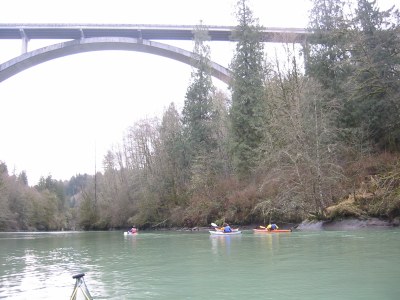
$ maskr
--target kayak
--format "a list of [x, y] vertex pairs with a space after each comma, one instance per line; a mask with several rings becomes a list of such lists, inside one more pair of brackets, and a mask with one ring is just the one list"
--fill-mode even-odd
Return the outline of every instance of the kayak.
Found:
[[239, 231], [226, 232], [220, 231], [210, 231], [208, 232], [212, 235], [220, 236], [231, 235], [236, 235], [241, 234], [241, 231], [237, 230]]
[[137, 235], [137, 232], [133, 233], [132, 233], [128, 231], [129, 232], [124, 232], [124, 235]]
[[[223, 227], [222, 229], [220, 228], [215, 228], [215, 231], [219, 232], [223, 232]], [[236, 229], [232, 229], [233, 232], [239, 231], [239, 228], [234, 228]]]
[[290, 229], [282, 229], [270, 230], [270, 231], [266, 229], [253, 229], [253, 232], [256, 233], [279, 233], [292, 232], [292, 230]]

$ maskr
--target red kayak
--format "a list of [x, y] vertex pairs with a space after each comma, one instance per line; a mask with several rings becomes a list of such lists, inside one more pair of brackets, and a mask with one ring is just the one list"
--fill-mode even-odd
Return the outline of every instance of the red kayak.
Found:
[[253, 229], [253, 232], [256, 233], [283, 233], [292, 232], [292, 230], [290, 229], [278, 229], [274, 230], [260, 229]]

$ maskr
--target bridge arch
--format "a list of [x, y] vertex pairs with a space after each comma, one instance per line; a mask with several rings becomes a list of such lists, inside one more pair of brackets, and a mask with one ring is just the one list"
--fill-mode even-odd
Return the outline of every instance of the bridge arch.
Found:
[[[70, 55], [86, 52], [106, 50], [121, 50], [143, 52], [161, 56], [179, 61], [189, 65], [193, 65], [194, 59], [194, 53], [177, 47], [153, 41], [133, 38], [113, 37], [98, 37], [94, 38], [84, 38], [51, 45], [25, 53], [6, 62], [0, 65], [0, 82], [5, 80], [29, 68], [47, 61], [58, 58]], [[211, 68], [212, 76], [228, 84], [230, 77], [230, 71], [226, 68], [214, 62], [211, 62]]]

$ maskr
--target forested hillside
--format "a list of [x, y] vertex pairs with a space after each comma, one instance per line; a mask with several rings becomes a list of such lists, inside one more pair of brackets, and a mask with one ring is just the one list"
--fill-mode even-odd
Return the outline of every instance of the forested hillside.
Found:
[[282, 48], [285, 60], [266, 50], [261, 38], [261, 27], [256, 16], [263, 13], [251, 10], [250, 1], [238, 0], [236, 7], [237, 26], [234, 35], [236, 48], [230, 67], [232, 74], [229, 95], [217, 90], [211, 80], [209, 39], [206, 26], [200, 24], [196, 27], [193, 51], [197, 55], [181, 112], [172, 102], [161, 118], [145, 119], [128, 128], [120, 147], [109, 151], [103, 158], [104, 172], [93, 175], [79, 175], [66, 182], [43, 178], [36, 186], [29, 188], [25, 173], [10, 175], [4, 162], [0, 166], [0, 230], [112, 229], [135, 225], [143, 228], [204, 226], [214, 222], [249, 224], [272, 220], [276, 222], [298, 222], [308, 218], [324, 219], [350, 216], [359, 218], [372, 216], [391, 220], [400, 216], [400, 117], [400, 14], [396, 7], [382, 12], [374, 1], [314, 0], [309, 19], [310, 37], [302, 47], [289, 41]]

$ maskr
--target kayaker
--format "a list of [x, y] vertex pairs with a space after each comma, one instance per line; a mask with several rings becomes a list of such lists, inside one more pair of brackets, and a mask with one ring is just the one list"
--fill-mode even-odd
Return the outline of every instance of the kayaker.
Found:
[[280, 228], [275, 224], [273, 223], [271, 224], [270, 224], [265, 228], [269, 231], [272, 231]]
[[230, 226], [228, 225], [230, 224], [224, 223], [224, 231], [225, 233], [232, 232], [232, 230]]
[[138, 231], [137, 230], [135, 227], [131, 227], [133, 228], [129, 231], [133, 234], [134, 234]]

